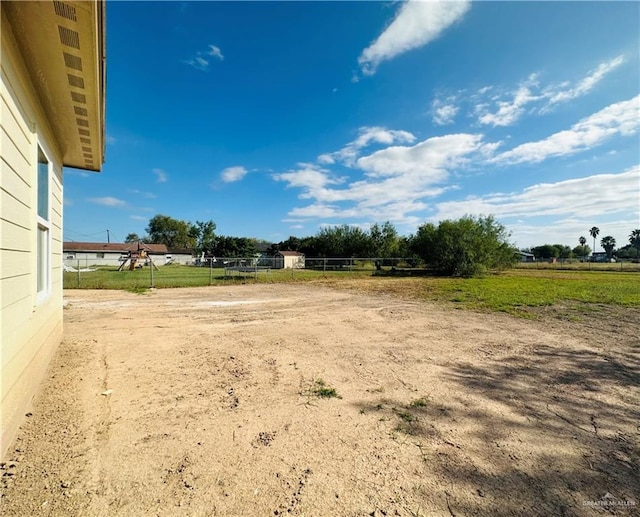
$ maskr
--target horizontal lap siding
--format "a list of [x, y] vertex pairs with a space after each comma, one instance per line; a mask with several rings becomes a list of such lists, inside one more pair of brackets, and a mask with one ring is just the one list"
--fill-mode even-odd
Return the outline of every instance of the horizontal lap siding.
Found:
[[[4, 456], [42, 379], [47, 366], [61, 339], [62, 333], [62, 252], [63, 194], [61, 157], [48, 123], [18, 51], [4, 12], [2, 12], [2, 28], [0, 32], [2, 49], [0, 92], [0, 143], [2, 147], [0, 185], [0, 340], [1, 415], [0, 458]], [[37, 165], [37, 145], [43, 146], [53, 166], [49, 184], [50, 230], [51, 243], [50, 296], [39, 304], [36, 291]]]

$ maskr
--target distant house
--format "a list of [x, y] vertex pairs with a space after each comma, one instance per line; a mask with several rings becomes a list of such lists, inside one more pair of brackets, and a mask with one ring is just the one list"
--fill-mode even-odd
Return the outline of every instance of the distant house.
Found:
[[63, 242], [63, 261], [66, 266], [76, 267], [78, 265], [83, 268], [94, 266], [114, 266], [118, 267], [124, 259], [128, 256], [130, 252], [136, 252], [144, 249], [157, 265], [164, 265], [168, 254], [168, 250], [165, 244], [125, 243], [102, 243], [80, 242]]
[[194, 250], [186, 248], [169, 248], [166, 257], [165, 261], [168, 265], [169, 263], [186, 265], [194, 264], [195, 259], [194, 254]]
[[516, 253], [517, 257], [519, 257], [521, 262], [529, 263], [531, 262], [535, 262], [535, 258], [534, 254], [526, 252], [520, 251]]
[[305, 255], [301, 253], [294, 251], [279, 251], [274, 255], [273, 262], [273, 267], [276, 269], [303, 269], [305, 266]]
[[607, 255], [607, 253], [603, 251], [604, 252], [593, 252], [590, 257], [590, 261], [593, 262], [615, 262], [615, 259], [611, 258], [611, 260]]
[[0, 2], [0, 120], [2, 155], [0, 181], [0, 264], [0, 360], [2, 381], [0, 391], [0, 458], [4, 456], [18, 429], [62, 337], [63, 323], [62, 269], [63, 201], [63, 166], [99, 172], [104, 160], [105, 132], [105, 4], [101, 1], [4, 1]]

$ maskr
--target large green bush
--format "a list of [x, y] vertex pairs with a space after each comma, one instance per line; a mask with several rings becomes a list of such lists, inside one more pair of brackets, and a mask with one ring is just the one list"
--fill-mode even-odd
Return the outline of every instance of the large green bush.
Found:
[[491, 216], [483, 217], [465, 216], [457, 220], [443, 220], [436, 226], [430, 222], [421, 226], [412, 240], [412, 250], [424, 260], [426, 264], [444, 274], [450, 276], [471, 277], [480, 275], [492, 270], [506, 269], [514, 264], [517, 260], [515, 248], [508, 242], [509, 235], [505, 227]]

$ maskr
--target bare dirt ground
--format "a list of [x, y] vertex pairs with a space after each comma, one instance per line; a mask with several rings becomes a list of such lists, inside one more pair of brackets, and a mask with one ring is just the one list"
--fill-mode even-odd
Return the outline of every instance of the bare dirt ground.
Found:
[[[294, 515], [320, 516], [635, 515], [640, 514], [640, 352], [637, 308], [600, 316], [603, 323], [563, 321], [548, 314], [539, 321], [528, 321], [501, 314], [480, 314], [377, 294], [364, 294], [307, 285], [264, 284], [156, 291], [142, 295], [115, 291], [66, 291], [65, 337], [7, 463], [2, 466], [0, 510], [1, 515], [111, 516], [174, 515], [259, 516]], [[314, 391], [320, 379], [340, 397], [320, 398]]]

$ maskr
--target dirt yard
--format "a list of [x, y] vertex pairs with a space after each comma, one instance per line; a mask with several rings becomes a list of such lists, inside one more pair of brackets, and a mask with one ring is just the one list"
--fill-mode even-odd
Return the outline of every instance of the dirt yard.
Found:
[[562, 321], [550, 315], [536, 322], [499, 314], [479, 314], [381, 295], [369, 295], [308, 285], [262, 284], [189, 289], [170, 289], [141, 294], [111, 291], [66, 291], [65, 337], [7, 463], [2, 466], [0, 510], [1, 515], [110, 516], [174, 515], [217, 516], [465, 516], [640, 515], [640, 364], [637, 319], [612, 319], [602, 332], [596, 324]]

